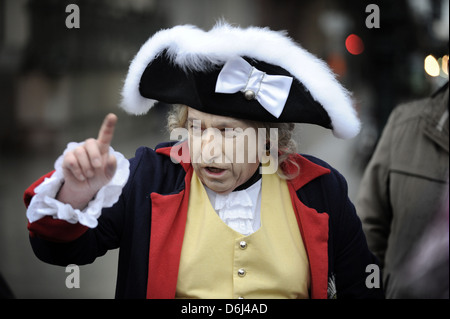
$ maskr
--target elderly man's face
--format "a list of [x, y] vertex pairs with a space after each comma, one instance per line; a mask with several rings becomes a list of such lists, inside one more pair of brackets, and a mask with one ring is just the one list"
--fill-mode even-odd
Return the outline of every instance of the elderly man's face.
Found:
[[[250, 122], [229, 117], [219, 116], [201, 112], [192, 108], [188, 108], [188, 117], [189, 145], [190, 156], [193, 167], [197, 175], [205, 186], [218, 193], [226, 194], [232, 191], [237, 187], [246, 182], [255, 172], [259, 165], [258, 146], [257, 127]], [[258, 142], [264, 144], [264, 140]]]

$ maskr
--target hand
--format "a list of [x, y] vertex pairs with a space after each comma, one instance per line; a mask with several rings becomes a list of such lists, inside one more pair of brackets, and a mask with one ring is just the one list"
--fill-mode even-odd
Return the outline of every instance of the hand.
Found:
[[84, 144], [71, 151], [67, 152], [64, 157], [62, 165], [65, 181], [58, 195], [57, 199], [63, 202], [71, 204], [74, 208], [83, 209], [98, 191], [111, 180], [115, 173], [117, 164], [115, 156], [109, 153], [109, 148], [114, 134], [115, 126], [117, 122], [117, 116], [113, 114], [108, 114], [105, 118], [100, 129], [97, 139], [90, 138], [86, 140]]

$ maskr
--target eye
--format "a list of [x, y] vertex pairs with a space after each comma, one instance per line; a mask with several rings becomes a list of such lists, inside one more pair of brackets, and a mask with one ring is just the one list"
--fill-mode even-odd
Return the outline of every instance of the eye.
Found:
[[193, 124], [192, 123], [189, 125], [189, 129], [194, 130], [201, 130], [201, 127], [199, 125]]
[[201, 130], [202, 128], [202, 124], [200, 120], [194, 119], [188, 119], [188, 129], [193, 130]]

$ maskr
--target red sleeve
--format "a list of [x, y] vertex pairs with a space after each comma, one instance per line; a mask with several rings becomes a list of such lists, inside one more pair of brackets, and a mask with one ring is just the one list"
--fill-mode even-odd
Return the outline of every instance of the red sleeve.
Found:
[[[31, 237], [37, 236], [46, 240], [57, 242], [69, 242], [78, 238], [88, 230], [88, 227], [78, 223], [74, 224], [69, 223], [63, 220], [55, 219], [49, 215], [32, 223], [28, 222], [28, 229]], [[28, 207], [32, 198], [35, 194], [34, 190], [38, 186], [48, 177], [52, 176], [55, 171], [52, 171], [37, 180], [26, 189], [23, 199], [26, 207]]]

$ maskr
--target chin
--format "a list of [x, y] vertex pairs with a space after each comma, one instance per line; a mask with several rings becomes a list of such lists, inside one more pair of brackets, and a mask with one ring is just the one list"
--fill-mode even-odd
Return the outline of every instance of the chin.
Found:
[[229, 193], [233, 190], [233, 188], [226, 185], [220, 184], [222, 183], [212, 182], [208, 181], [208, 182], [203, 181], [203, 184], [213, 191], [220, 194], [225, 195]]
[[210, 189], [212, 190], [218, 194], [222, 195], [226, 195], [232, 192], [232, 189], [222, 190], [218, 190]]

